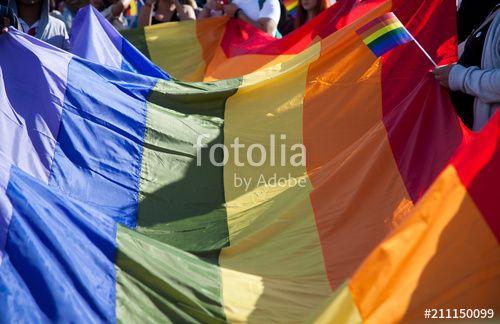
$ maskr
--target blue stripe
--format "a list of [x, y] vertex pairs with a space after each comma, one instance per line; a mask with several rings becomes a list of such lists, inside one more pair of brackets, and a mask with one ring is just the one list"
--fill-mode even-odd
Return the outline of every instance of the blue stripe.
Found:
[[116, 249], [116, 226], [112, 219], [76, 201], [68, 198], [31, 177], [16, 167], [12, 167], [10, 178], [6, 193], [13, 206], [12, 218], [8, 234], [4, 260], [0, 267], [0, 323], [78, 322], [84, 323], [115, 322], [116, 279], [114, 264]]
[[131, 227], [136, 226], [139, 184], [146, 115], [146, 98], [158, 79], [107, 68], [75, 57], [69, 64], [66, 94], [51, 174], [49, 183], [58, 187], [66, 194], [97, 208], [117, 221]]
[[122, 53], [123, 59], [121, 68], [124, 70], [155, 77], [167, 80], [169, 80], [172, 78], [168, 74], [155, 65], [139, 51], [128, 41], [122, 37]]
[[399, 33], [374, 44], [374, 43], [369, 44], [368, 46], [377, 57], [379, 57], [398, 46], [406, 43], [412, 40], [411, 35], [406, 32], [402, 33]]

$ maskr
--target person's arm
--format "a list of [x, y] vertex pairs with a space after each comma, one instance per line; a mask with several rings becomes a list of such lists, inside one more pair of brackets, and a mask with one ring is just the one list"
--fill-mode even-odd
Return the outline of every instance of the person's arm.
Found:
[[276, 23], [272, 19], [268, 18], [261, 18], [256, 21], [251, 19], [248, 15], [235, 4], [229, 4], [224, 6], [224, 12], [230, 17], [236, 18], [240, 19], [253, 26], [273, 36], [276, 29]]
[[180, 18], [178, 19], [182, 21], [187, 20], [196, 20], [196, 16], [193, 7], [181, 3], [180, 0], [174, 0], [178, 17]]
[[449, 86], [451, 90], [463, 92], [479, 98], [486, 103], [500, 103], [500, 69], [481, 69], [477, 67], [470, 67], [466, 68], [456, 63], [451, 69], [449, 75]]
[[156, 2], [155, 0], [147, 0], [143, 6], [141, 8], [138, 18], [138, 27], [142, 27], [149, 26], [152, 24], [152, 15], [153, 7]]

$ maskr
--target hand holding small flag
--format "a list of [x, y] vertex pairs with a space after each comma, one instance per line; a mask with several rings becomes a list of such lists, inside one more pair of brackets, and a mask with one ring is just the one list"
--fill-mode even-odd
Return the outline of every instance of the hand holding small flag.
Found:
[[449, 77], [451, 70], [455, 64], [450, 64], [448, 65], [444, 65], [436, 67], [433, 71], [436, 80], [438, 80], [443, 87], [449, 88]]
[[356, 32], [363, 40], [363, 41], [377, 57], [379, 57], [398, 46], [406, 43], [412, 41], [417, 45], [436, 68], [437, 65], [431, 57], [410, 33], [392, 11], [373, 20], [357, 30]]

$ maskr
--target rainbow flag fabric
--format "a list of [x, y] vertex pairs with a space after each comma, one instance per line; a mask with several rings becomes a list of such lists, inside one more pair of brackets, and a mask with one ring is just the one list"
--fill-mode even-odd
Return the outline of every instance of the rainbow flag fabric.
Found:
[[170, 75], [154, 64], [129, 42], [112, 26], [110, 22], [99, 13], [91, 4], [80, 9], [74, 19], [70, 33], [71, 53], [96, 63], [123, 70], [136, 73], [143, 75], [165, 79], [170, 79]]
[[[256, 60], [251, 73], [209, 82], [188, 82], [137, 73], [118, 66], [103, 65], [57, 49], [14, 29], [0, 36], [0, 266], [0, 322], [220, 323], [231, 322], [266, 323], [308, 322], [332, 317], [335, 323], [347, 318], [369, 320], [386, 309], [394, 322], [413, 317], [416, 304], [441, 309], [481, 295], [479, 306], [498, 307], [498, 222], [491, 221], [499, 212], [496, 202], [495, 154], [498, 141], [498, 116], [482, 136], [476, 137], [461, 126], [447, 95], [427, 71], [424, 58], [409, 45], [389, 52], [379, 61], [354, 31], [382, 14], [393, 10], [430, 51], [443, 63], [456, 60], [454, 5], [451, 1], [429, 0], [415, 2], [401, 1], [364, 1], [375, 5], [365, 13], [353, 12], [357, 19], [295, 53], [276, 46], [268, 55], [284, 61], [266, 66], [257, 58], [266, 48], [253, 37], [245, 46], [228, 46], [232, 63]], [[456, 159], [456, 154], [475, 141], [484, 151], [468, 161], [469, 152]], [[398, 304], [376, 290], [385, 285], [398, 290], [391, 296], [405, 303]], [[453, 227], [454, 216], [463, 205], [462, 219]], [[331, 310], [340, 304], [348, 307], [333, 316]], [[448, 261], [455, 271], [440, 273]], [[406, 262], [415, 250], [417, 263]], [[437, 272], [439, 285], [429, 290]], [[396, 244], [387, 244], [386, 238], [397, 237]], [[422, 237], [408, 245], [404, 238]]]
[[283, 3], [286, 9], [288, 14], [292, 17], [295, 18], [297, 14], [297, 12], [298, 0], [284, 0]]
[[398, 46], [404, 44], [413, 40], [413, 38], [409, 32], [394, 14], [391, 12], [378, 17], [372, 21], [360, 28], [356, 32], [363, 40], [363, 41], [377, 57], [379, 57]]
[[398, 1], [379, 0], [358, 1], [354, 0], [338, 1], [303, 27], [281, 39], [277, 39], [268, 35], [248, 24], [237, 19], [215, 18], [186, 22], [177, 22], [160, 24], [139, 29], [123, 31], [123, 35], [148, 58], [176, 79], [184, 81], [208, 81], [221, 80], [238, 77], [255, 72], [266, 67], [271, 67], [286, 62], [309, 47], [318, 45], [320, 41], [347, 26], [358, 28], [367, 23], [369, 18], [374, 19], [390, 10], [391, 6], [395, 8], [399, 6]]
[[[481, 190], [500, 182], [500, 175], [497, 168], [500, 162], [500, 114], [496, 114], [487, 126], [479, 134], [470, 134], [470, 138], [459, 147], [453, 157], [409, 215], [407, 220], [376, 248], [364, 262], [349, 281], [343, 284], [310, 320], [320, 323], [332, 323], [344, 318], [354, 322], [371, 322], [375, 323], [390, 322], [421, 322], [427, 312], [428, 319], [465, 319], [473, 317], [472, 312], [476, 308], [477, 317], [484, 320], [495, 318], [496, 311], [500, 306], [497, 293], [489, 289], [490, 285], [500, 287], [500, 222], [498, 216], [498, 207], [493, 198], [494, 194]], [[428, 307], [430, 300], [449, 306], [451, 311], [435, 311]], [[459, 289], [463, 285], [473, 285], [474, 289]], [[452, 309], [455, 304], [461, 304], [462, 311]]]

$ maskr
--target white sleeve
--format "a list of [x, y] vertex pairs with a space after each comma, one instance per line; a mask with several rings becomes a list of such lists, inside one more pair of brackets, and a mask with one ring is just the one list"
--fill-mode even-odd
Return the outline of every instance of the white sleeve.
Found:
[[280, 19], [280, 16], [281, 12], [279, 0], [265, 0], [262, 8], [260, 11], [259, 15], [259, 19], [265, 18], [269, 18], [273, 20], [276, 24], [277, 25]]

